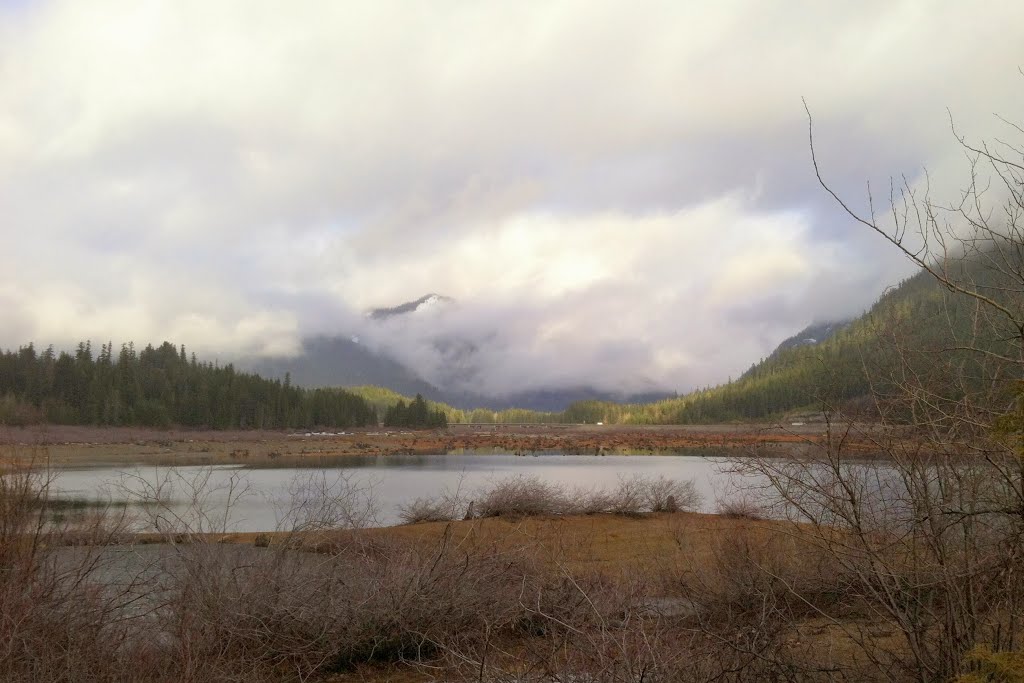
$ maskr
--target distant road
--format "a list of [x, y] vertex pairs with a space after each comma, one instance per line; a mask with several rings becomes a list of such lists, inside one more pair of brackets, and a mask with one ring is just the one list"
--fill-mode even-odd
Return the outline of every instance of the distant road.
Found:
[[733, 434], [759, 432], [788, 432], [805, 435], [819, 435], [826, 432], [826, 424], [822, 422], [813, 423], [759, 423], [691, 425], [656, 425], [612, 424], [604, 425], [584, 423], [550, 423], [546, 424], [530, 423], [462, 423], [449, 425], [448, 432], [455, 433], [490, 431], [495, 432], [510, 432], [528, 434], [541, 434], [555, 431], [577, 433], [627, 432], [634, 433]]

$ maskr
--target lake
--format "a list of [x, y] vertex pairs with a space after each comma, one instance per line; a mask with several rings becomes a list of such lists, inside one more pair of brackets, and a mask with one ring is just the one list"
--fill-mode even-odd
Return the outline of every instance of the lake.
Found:
[[[534, 475], [547, 482], [572, 487], [613, 489], [622, 477], [642, 475], [693, 481], [703, 496], [703, 511], [714, 511], [717, 499], [725, 494], [738, 475], [722, 472], [723, 458], [681, 455], [605, 456], [579, 455], [452, 455], [392, 456], [339, 456], [310, 467], [251, 468], [243, 466], [135, 466], [70, 468], [60, 471], [50, 491], [54, 497], [62, 500], [130, 502], [160, 500], [160, 505], [128, 506], [146, 511], [143, 526], [171, 525], [177, 519], [205, 531], [268, 531], [290, 526], [296, 515], [309, 514], [309, 506], [327, 494], [348, 493], [358, 509], [344, 511], [363, 525], [391, 525], [399, 523], [398, 507], [420, 497], [432, 497], [458, 490], [472, 500], [475, 491], [498, 480], [517, 475]], [[375, 506], [371, 515], [365, 504], [371, 497]]]

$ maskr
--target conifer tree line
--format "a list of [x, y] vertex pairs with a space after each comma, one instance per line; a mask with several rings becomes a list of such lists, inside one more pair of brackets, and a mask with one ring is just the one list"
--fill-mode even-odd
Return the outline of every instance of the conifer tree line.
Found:
[[198, 361], [195, 354], [166, 342], [155, 348], [149, 344], [139, 352], [132, 343], [124, 344], [116, 353], [112, 344], [104, 344], [95, 357], [90, 342], [83, 342], [73, 353], [55, 352], [52, 346], [39, 353], [32, 344], [0, 354], [0, 424], [17, 425], [44, 422], [58, 424], [167, 427], [172, 426], [224, 429], [328, 427], [341, 428], [374, 425], [378, 421], [374, 408], [360, 396], [340, 389], [305, 389], [292, 386], [288, 377], [282, 382], [235, 370], [234, 366]]
[[429, 427], [434, 428], [442, 428], [447, 426], [448, 422], [446, 414], [443, 409], [430, 410], [423, 396], [419, 394], [408, 404], [402, 399], [385, 411], [384, 426], [419, 428]]
[[[592, 400], [573, 403], [561, 415], [561, 420], [568, 423], [699, 424], [778, 419], [788, 413], [800, 411], [819, 412], [823, 405], [840, 406], [848, 413], [870, 413], [875, 398], [898, 392], [896, 369], [911, 367], [918, 378], [936, 372], [934, 359], [941, 350], [942, 358], [957, 359], [961, 372], [961, 390], [983, 382], [978, 357], [1012, 357], [1017, 353], [1008, 342], [1016, 332], [1003, 320], [984, 320], [994, 332], [989, 340], [977, 343], [981, 354], [955, 350], [958, 340], [969, 339], [978, 323], [977, 306], [970, 298], [948, 291], [926, 272], [918, 272], [881, 296], [868, 312], [820, 343], [778, 349], [737, 378], [719, 386], [697, 390], [679, 397], [646, 404], [619, 404]], [[953, 262], [945, 266], [985, 288], [996, 301], [1006, 301], [1012, 285], [968, 263]], [[1000, 381], [1007, 393], [1003, 400], [1010, 401], [1021, 377], [1006, 371]]]

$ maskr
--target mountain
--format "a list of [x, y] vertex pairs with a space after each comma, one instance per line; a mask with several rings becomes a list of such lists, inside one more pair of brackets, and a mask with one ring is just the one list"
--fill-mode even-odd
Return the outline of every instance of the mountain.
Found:
[[410, 369], [388, 355], [373, 351], [352, 338], [320, 336], [304, 340], [301, 353], [294, 357], [280, 357], [243, 360], [239, 366], [265, 377], [283, 379], [287, 374], [294, 385], [308, 388], [374, 386], [406, 396], [420, 394], [429, 400], [465, 410], [480, 408], [499, 411], [514, 408], [548, 412], [560, 412], [575, 401], [596, 400], [614, 402], [648, 402], [669, 397], [669, 393], [617, 394], [588, 387], [571, 387], [559, 389], [541, 389], [494, 396], [473, 392], [439, 388], [423, 379]]
[[430, 293], [413, 301], [407, 302], [394, 307], [371, 309], [366, 315], [373, 320], [384, 320], [398, 316], [425, 310], [434, 307], [440, 307], [455, 303], [455, 299], [434, 293]]
[[[287, 374], [294, 385], [312, 388], [321, 387], [379, 386], [407, 396], [422, 395], [433, 400], [442, 400], [444, 392], [388, 353], [372, 347], [361, 340], [357, 330], [349, 330], [342, 334], [313, 336], [303, 339], [301, 351], [294, 356], [245, 358], [238, 361], [239, 366], [268, 377], [283, 379]], [[372, 324], [454, 303], [453, 299], [439, 294], [431, 293], [412, 301], [388, 308], [377, 308], [367, 311], [366, 318]]]
[[776, 354], [788, 349], [806, 345], [814, 345], [824, 342], [849, 325], [853, 320], [847, 319], [839, 321], [833, 321], [815, 322], [796, 334], [782, 341], [771, 355]]
[[[442, 330], [434, 316], [456, 305], [455, 299], [434, 292], [392, 307], [375, 308], [366, 313], [364, 330], [348, 330], [343, 334], [312, 337], [303, 340], [300, 353], [292, 357], [248, 358], [237, 361], [239, 366], [267, 377], [283, 379], [288, 374], [293, 384], [307, 388], [327, 387], [377, 386], [407, 396], [421, 395], [429, 400], [466, 410], [481, 408], [498, 411], [513, 408], [553, 412], [561, 411], [574, 402], [585, 400], [640, 402], [665, 398], [672, 395], [666, 392], [651, 392], [639, 394], [619, 394], [586, 386], [547, 387], [501, 395], [490, 395], [461, 388], [474, 386], [480, 370], [480, 345], [492, 341], [487, 334], [475, 341]], [[415, 340], [435, 358], [439, 367], [436, 380], [431, 382], [383, 348], [367, 343], [358, 332], [374, 332], [377, 339], [397, 333], [418, 334], [423, 336]]]
[[402, 394], [412, 396], [418, 393], [438, 400], [442, 392], [393, 358], [368, 348], [355, 337], [329, 336], [318, 336], [305, 339], [300, 353], [293, 357], [274, 357], [242, 360], [239, 365], [266, 377], [282, 379], [289, 374], [293, 384], [307, 388], [373, 385], [389, 388]]
[[[1011, 345], [1018, 331], [1009, 327], [1006, 319], [961, 294], [952, 293], [927, 273], [922, 271], [887, 291], [864, 315], [849, 321], [816, 323], [780, 343], [770, 355], [748, 369], [737, 380], [670, 399], [643, 404], [623, 405], [590, 401], [572, 405], [565, 414], [575, 421], [590, 421], [648, 423], [711, 423], [775, 419], [791, 413], [820, 412], [823, 406], [842, 406], [849, 410], [871, 409], [870, 395], [900, 394], [899, 382], [933, 382], [947, 399], [968, 391], [991, 390], [992, 385], [1012, 391], [1020, 379], [1018, 367], [1004, 365], [997, 376], [981, 362], [985, 355], [958, 349], [979, 329], [985, 334], [970, 343], [987, 351], [989, 360], [1021, 353]], [[955, 264], [945, 266], [993, 298], [1022, 295], [977, 264]], [[954, 387], [948, 380], [955, 375], [963, 381]], [[1020, 310], [1022, 302], [1015, 302], [1011, 308]]]

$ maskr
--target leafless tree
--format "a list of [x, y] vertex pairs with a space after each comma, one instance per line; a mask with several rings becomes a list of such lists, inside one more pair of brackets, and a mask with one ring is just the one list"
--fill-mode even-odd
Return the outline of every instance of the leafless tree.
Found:
[[330, 474], [323, 469], [296, 475], [288, 483], [285, 503], [278, 508], [277, 529], [292, 532], [317, 531], [362, 528], [377, 524], [379, 510], [373, 492], [373, 481], [361, 481], [353, 473], [341, 472]]
[[153, 531], [170, 537], [219, 533], [223, 534], [234, 528], [239, 503], [253, 494], [253, 489], [244, 470], [236, 469], [227, 470], [210, 466], [195, 468], [157, 467], [123, 473], [113, 487], [124, 500], [128, 501], [137, 515], [137, 524], [142, 531]]
[[83, 501], [81, 514], [68, 514], [67, 503], [53, 497], [56, 477], [42, 454], [12, 459], [19, 465], [0, 467], [0, 678], [9, 681], [125, 680], [125, 671], [147, 671], [149, 662], [147, 649], [136, 636], [158, 606], [152, 597], [151, 571], [144, 561], [127, 567], [119, 562], [118, 552], [109, 550], [126, 538], [124, 507]]
[[[907, 326], [922, 324], [899, 313], [875, 319], [871, 345], [863, 350], [862, 369], [869, 382], [875, 420], [863, 423], [843, 414], [840, 403], [822, 399], [829, 430], [824, 441], [808, 440], [802, 452], [788, 460], [760, 452], [734, 463], [735, 470], [749, 477], [750, 491], [773, 515], [792, 521], [787, 533], [801, 545], [798, 552], [829, 567], [839, 603], [815, 587], [794, 581], [792, 573], [753, 559], [748, 563], [805, 609], [784, 619], [793, 628], [810, 618], [827, 624], [859, 651], [858, 657], [881, 680], [945, 681], [962, 669], [964, 654], [979, 643], [997, 650], [1019, 649], [1024, 547], [1024, 461], [1021, 456], [1020, 396], [1024, 365], [1024, 158], [1021, 147], [1003, 139], [973, 144], [953, 128], [969, 169], [963, 191], [950, 203], [932, 196], [928, 174], [919, 183], [906, 179], [891, 185], [882, 215], [868, 187], [868, 211], [860, 214], [825, 181], [814, 144], [813, 123], [808, 112], [812, 161], [820, 183], [854, 221], [884, 238], [941, 286], [942, 336], [926, 339]], [[1010, 134], [1024, 133], [1021, 127], [1006, 121]]]

